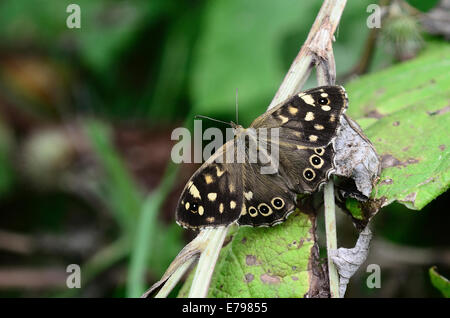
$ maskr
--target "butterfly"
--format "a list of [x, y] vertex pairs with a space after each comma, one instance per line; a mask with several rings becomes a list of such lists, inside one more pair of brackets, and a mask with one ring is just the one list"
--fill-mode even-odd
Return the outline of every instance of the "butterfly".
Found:
[[[348, 98], [344, 88], [340, 86], [321, 86], [296, 94], [255, 119], [248, 129], [232, 123], [235, 130], [234, 138], [223, 145], [196, 171], [187, 183], [179, 199], [176, 211], [176, 222], [184, 228], [195, 229], [223, 226], [236, 222], [240, 225], [259, 226], [271, 226], [281, 223], [295, 210], [297, 194], [315, 192], [326, 182], [335, 169], [333, 141], [340, 126], [340, 119], [347, 108]], [[249, 160], [252, 154], [250, 140], [253, 140], [263, 155], [254, 160]], [[268, 148], [277, 150], [277, 163], [271, 162]], [[276, 164], [277, 169], [270, 173], [262, 173], [262, 168]], [[274, 129], [278, 132], [275, 137], [268, 133], [260, 134], [256, 132]], [[241, 148], [243, 161], [236, 159]], [[223, 158], [232, 158], [231, 162]]]

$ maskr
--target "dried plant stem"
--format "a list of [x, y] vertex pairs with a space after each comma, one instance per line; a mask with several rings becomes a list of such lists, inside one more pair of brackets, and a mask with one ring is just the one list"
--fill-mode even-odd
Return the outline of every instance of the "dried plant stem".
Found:
[[329, 251], [336, 250], [337, 248], [336, 220], [335, 215], [334, 187], [332, 180], [329, 180], [324, 189], [325, 220], [326, 234], [326, 240], [328, 255], [328, 266], [331, 298], [339, 298], [339, 276], [335, 265], [333, 262]]
[[[334, 58], [330, 60], [329, 52], [331, 49], [331, 44], [334, 33], [339, 23], [343, 11], [346, 4], [346, 0], [325, 0], [318, 14], [305, 42], [286, 75], [270, 105], [269, 109], [279, 104], [300, 90], [308, 78], [313, 67], [325, 62], [333, 63], [334, 68]], [[334, 72], [333, 83], [335, 76], [335, 70]]]
[[193, 279], [188, 298], [203, 298], [207, 296], [208, 291], [212, 275], [221, 249], [229, 227], [221, 227], [201, 230], [208, 239], [208, 243], [205, 249], [201, 254], [194, 278]]
[[[210, 231], [202, 230], [195, 238], [182, 249], [169, 266], [160, 280], [153, 285], [141, 296], [144, 298], [150, 295], [161, 286], [163, 286], [158, 294], [158, 297], [163, 297], [168, 294], [178, 282], [191, 265], [205, 249], [208, 244], [210, 237], [209, 238]], [[189, 262], [189, 266], [185, 265]], [[169, 286], [165, 285], [169, 282]]]
[[155, 296], [155, 298], [164, 298], [168, 296], [169, 294], [194, 262], [196, 258], [192, 257], [181, 264], [165, 283], [160, 290]]

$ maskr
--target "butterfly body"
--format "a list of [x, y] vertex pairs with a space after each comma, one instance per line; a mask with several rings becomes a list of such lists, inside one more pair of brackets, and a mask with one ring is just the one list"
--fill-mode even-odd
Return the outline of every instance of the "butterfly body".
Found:
[[347, 96], [342, 86], [324, 86], [308, 90], [294, 96], [255, 119], [249, 128], [245, 129], [241, 126], [235, 125], [235, 136], [214, 153], [194, 174], [186, 185], [179, 200], [176, 213], [177, 223], [186, 228], [195, 229], [227, 225], [236, 222], [241, 225], [260, 226], [271, 226], [283, 222], [295, 208], [297, 194], [317, 191], [321, 185], [325, 183], [334, 169], [334, 155], [333, 142], [340, 124], [340, 119], [347, 106]]

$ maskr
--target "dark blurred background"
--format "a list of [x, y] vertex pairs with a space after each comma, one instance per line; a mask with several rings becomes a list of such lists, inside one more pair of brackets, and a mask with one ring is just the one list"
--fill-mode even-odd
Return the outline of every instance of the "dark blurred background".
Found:
[[[201, 114], [227, 121], [234, 120], [235, 89], [239, 89], [240, 123], [246, 126], [266, 109], [306, 37], [322, 1], [219, 0], [215, 1], [189, 0], [180, 1], [1, 0], [0, 5], [0, 297], [136, 297], [159, 278], [175, 255], [194, 235], [179, 228], [174, 221], [174, 210], [181, 190], [196, 165], [170, 165], [171, 133], [175, 127], [192, 125], [194, 115]], [[380, 264], [382, 271], [382, 289], [368, 289], [365, 284], [366, 274], [363, 268], [349, 286], [348, 297], [439, 297], [440, 293], [431, 285], [428, 273], [429, 266], [438, 265], [440, 272], [449, 275], [450, 257], [448, 226], [448, 196], [441, 196], [422, 211], [411, 211], [396, 203], [381, 211], [374, 220], [373, 229], [375, 237], [368, 263]], [[407, 41], [394, 44], [382, 27], [377, 34], [366, 27], [367, 6], [375, 1], [349, 0], [336, 35], [334, 47], [339, 83], [415, 57], [425, 45], [431, 31], [423, 26], [419, 17], [435, 9], [438, 1], [408, 1], [409, 5], [402, 7], [401, 16]], [[338, 229], [340, 244], [349, 248], [354, 242], [356, 233], [347, 217], [340, 217]], [[66, 285], [68, 264], [80, 264], [82, 272], [82, 289], [68, 289]], [[66, 25], [67, 7], [72, 2], [81, 7], [81, 29], [69, 29]], [[313, 75], [306, 87], [316, 86]], [[445, 42], [445, 35], [437, 33], [435, 37]], [[380, 1], [385, 5], [393, 5], [393, 1]]]

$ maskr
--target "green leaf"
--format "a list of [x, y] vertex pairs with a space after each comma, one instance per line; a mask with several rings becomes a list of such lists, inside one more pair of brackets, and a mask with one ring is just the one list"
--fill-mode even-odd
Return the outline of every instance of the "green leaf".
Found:
[[450, 120], [450, 74], [447, 70], [450, 66], [450, 47], [448, 43], [430, 42], [426, 50], [414, 60], [396, 65], [386, 70], [365, 76], [346, 85], [350, 102], [348, 114], [361, 125], [366, 135], [373, 143], [382, 160], [382, 172], [378, 183], [372, 193], [372, 198], [386, 205], [396, 200], [409, 208], [419, 210], [448, 189], [450, 180], [449, 160], [450, 154], [450, 136], [447, 131]]
[[[313, 249], [315, 245], [314, 230], [314, 218], [296, 210], [283, 225], [266, 228], [239, 227], [228, 239], [232, 239], [222, 250], [213, 275], [208, 297], [303, 297], [310, 289], [312, 274]], [[189, 279], [180, 292], [181, 297], [186, 295], [190, 286]]]
[[350, 198], [346, 200], [345, 205], [347, 210], [351, 213], [352, 217], [356, 219], [357, 220], [364, 220], [364, 215], [363, 211], [360, 206], [360, 202], [358, 200], [351, 198]]
[[449, 280], [444, 277], [437, 272], [436, 267], [433, 267], [429, 269], [429, 271], [430, 279], [433, 286], [437, 288], [442, 294], [445, 298], [450, 298], [450, 284]]

